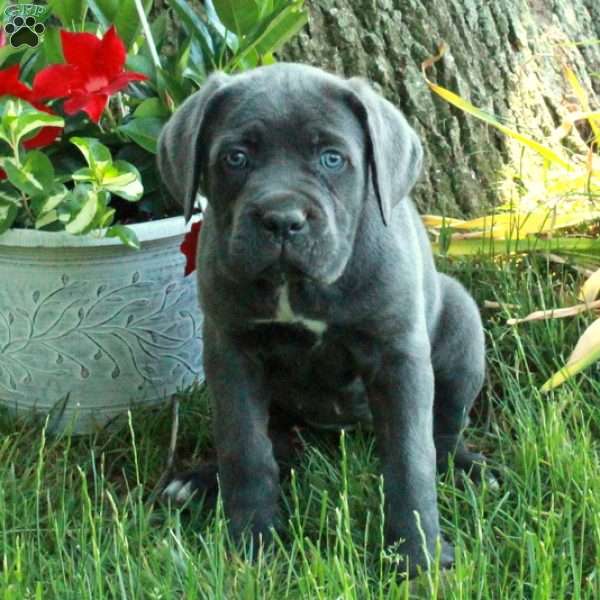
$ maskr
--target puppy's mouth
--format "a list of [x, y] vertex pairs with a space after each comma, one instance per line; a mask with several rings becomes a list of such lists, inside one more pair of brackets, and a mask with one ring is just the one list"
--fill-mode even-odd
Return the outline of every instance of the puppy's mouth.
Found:
[[290, 280], [309, 279], [315, 278], [311, 274], [291, 252], [287, 248], [283, 244], [278, 258], [272, 261], [257, 274], [257, 279], [267, 280], [271, 282], [277, 283], [286, 279]]

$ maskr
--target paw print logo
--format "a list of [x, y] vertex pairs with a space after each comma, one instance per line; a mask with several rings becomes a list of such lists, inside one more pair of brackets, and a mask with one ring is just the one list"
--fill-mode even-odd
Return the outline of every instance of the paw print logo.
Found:
[[4, 27], [5, 31], [8, 35], [8, 40], [10, 45], [16, 48], [25, 45], [33, 48], [38, 45], [45, 30], [45, 26], [37, 21], [35, 17], [31, 16], [24, 17], [19, 15], [11, 17], [10, 21]]

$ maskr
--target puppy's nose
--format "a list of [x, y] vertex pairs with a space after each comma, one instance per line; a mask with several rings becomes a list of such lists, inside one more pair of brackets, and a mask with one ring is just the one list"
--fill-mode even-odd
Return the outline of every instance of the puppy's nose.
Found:
[[307, 223], [307, 218], [305, 214], [302, 210], [294, 208], [278, 209], [273, 209], [269, 210], [262, 214], [261, 219], [261, 223], [264, 229], [281, 237], [286, 237], [300, 233], [306, 229]]

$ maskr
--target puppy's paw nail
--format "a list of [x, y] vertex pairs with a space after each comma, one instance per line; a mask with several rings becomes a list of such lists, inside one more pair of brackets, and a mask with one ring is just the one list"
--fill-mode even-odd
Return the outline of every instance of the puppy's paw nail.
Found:
[[193, 489], [192, 482], [188, 481], [187, 483], [180, 488], [175, 497], [175, 501], [178, 503], [185, 503], [194, 493]]
[[488, 488], [494, 492], [498, 492], [500, 489], [500, 485], [497, 479], [494, 475], [488, 474], [487, 473], [486, 480]]
[[190, 485], [188, 484], [184, 484], [183, 480], [174, 479], [166, 486], [162, 493], [162, 496], [174, 501], [179, 502], [179, 495], [182, 489]]

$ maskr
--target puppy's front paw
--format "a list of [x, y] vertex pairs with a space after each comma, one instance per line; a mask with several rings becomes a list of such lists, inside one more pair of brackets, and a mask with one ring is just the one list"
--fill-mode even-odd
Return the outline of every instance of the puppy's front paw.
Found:
[[450, 569], [454, 564], [455, 555], [454, 546], [449, 543], [442, 538], [441, 543], [440, 568], [443, 569]]
[[494, 471], [488, 465], [486, 459], [482, 454], [471, 452], [464, 448], [454, 456], [454, 461], [455, 469], [462, 470], [476, 485], [482, 485], [484, 481], [491, 490], [495, 491], [499, 490], [500, 485]]
[[[476, 485], [480, 485], [485, 481], [488, 487], [494, 491], [498, 490], [500, 486], [498, 481], [497, 474], [493, 469], [489, 467], [485, 456], [479, 453], [471, 452], [462, 441], [455, 447], [451, 438], [447, 439], [439, 435], [436, 441], [437, 463], [437, 469], [439, 473], [443, 474], [447, 472], [449, 468], [449, 460], [451, 456], [455, 475], [464, 474]], [[459, 477], [455, 477], [454, 482], [459, 487], [464, 487], [464, 480]]]
[[217, 471], [217, 466], [213, 463], [206, 463], [195, 470], [179, 474], [173, 477], [170, 482], [166, 485], [162, 493], [163, 498], [177, 504], [183, 504], [193, 497], [198, 500], [203, 501], [205, 505], [213, 506], [216, 502], [218, 490]]
[[248, 524], [244, 527], [233, 525], [230, 521], [229, 526], [229, 531], [232, 541], [237, 549], [247, 561], [255, 561], [258, 557], [260, 553], [265, 551], [272, 547], [273, 543], [273, 533], [276, 529], [275, 523], [264, 521], [259, 523], [255, 521]]

